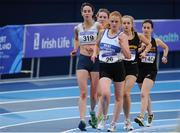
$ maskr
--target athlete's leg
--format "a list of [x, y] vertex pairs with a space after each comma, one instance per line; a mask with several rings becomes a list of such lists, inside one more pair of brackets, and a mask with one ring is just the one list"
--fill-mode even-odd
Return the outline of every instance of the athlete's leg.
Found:
[[136, 76], [131, 75], [127, 75], [125, 79], [125, 82], [124, 95], [123, 108], [124, 112], [126, 121], [128, 118], [129, 120], [130, 107], [131, 103], [131, 99], [130, 94], [131, 90], [133, 87], [137, 78], [136, 77]]
[[154, 81], [150, 79], [146, 78], [145, 78], [142, 85], [141, 90], [141, 113], [140, 113], [144, 118], [144, 114], [147, 109], [148, 105], [148, 102], [150, 90], [151, 90], [154, 83]]
[[141, 88], [141, 99], [140, 112], [139, 116], [134, 119], [135, 122], [139, 124], [139, 126], [145, 126], [144, 121], [144, 116], [146, 109], [147, 111], [148, 104], [149, 94], [152, 87], [154, 83], [154, 81], [150, 79], [146, 78], [143, 80], [142, 86], [140, 83], [139, 85]]
[[110, 88], [111, 83], [111, 79], [107, 78], [108, 77], [104, 77], [99, 80], [99, 84], [101, 89], [102, 94], [102, 98], [101, 102], [103, 115], [106, 117], [108, 112], [108, 108], [110, 101], [110, 97], [111, 93]]
[[124, 83], [126, 82], [123, 81], [121, 82], [114, 82], [115, 94], [115, 104], [113, 116], [112, 120], [112, 124], [114, 121], [116, 123], [118, 121], [120, 113], [121, 113], [123, 106], [123, 99], [124, 87]]
[[88, 83], [89, 75], [88, 71], [84, 70], [77, 70], [76, 75], [77, 75], [77, 79], [80, 90], [79, 106], [80, 116], [80, 117], [83, 121], [85, 119], [86, 109], [86, 104], [88, 92]]
[[79, 123], [78, 128], [82, 131], [86, 131], [85, 115], [86, 113], [86, 103], [88, 91], [88, 83], [89, 75], [88, 71], [84, 70], [77, 70], [76, 75], [77, 75], [77, 79], [80, 90], [79, 106], [80, 115], [80, 119], [81, 119]]
[[96, 105], [97, 99], [97, 91], [99, 79], [99, 72], [90, 72], [91, 87], [90, 90], [90, 97], [91, 111], [94, 111]]

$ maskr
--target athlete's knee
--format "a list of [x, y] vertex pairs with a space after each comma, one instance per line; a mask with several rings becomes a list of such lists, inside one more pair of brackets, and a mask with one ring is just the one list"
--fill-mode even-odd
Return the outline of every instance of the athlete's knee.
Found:
[[102, 98], [105, 100], [110, 99], [110, 93], [106, 92], [102, 92]]
[[87, 98], [87, 93], [85, 92], [81, 92], [80, 97], [83, 101], [84, 100]]
[[123, 101], [123, 95], [118, 95], [120, 96], [115, 97], [116, 102], [119, 102]]
[[146, 98], [147, 96], [147, 94], [142, 92], [141, 91], [140, 97], [142, 98]]
[[92, 93], [91, 98], [92, 100], [97, 101], [97, 93], [93, 94]]
[[130, 96], [130, 92], [125, 92], [124, 94], [124, 98], [129, 98]]

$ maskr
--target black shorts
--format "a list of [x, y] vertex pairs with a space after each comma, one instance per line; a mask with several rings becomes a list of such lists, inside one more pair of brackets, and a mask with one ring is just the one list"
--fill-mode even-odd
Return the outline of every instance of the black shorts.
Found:
[[141, 69], [143, 70], [139, 70], [138, 78], [137, 79], [137, 83], [143, 83], [143, 80], [146, 78], [150, 79], [154, 81], [155, 81], [157, 73], [157, 71], [155, 70], [147, 70]]
[[100, 62], [100, 78], [107, 77], [111, 79], [115, 82], [120, 82], [125, 80], [125, 70], [123, 61], [119, 62], [113, 63], [106, 63]]
[[99, 72], [99, 60], [97, 57], [95, 62], [94, 64], [91, 60], [91, 56], [87, 56], [80, 54], [79, 57], [78, 65], [77, 66], [77, 70], [87, 70], [89, 72]]
[[136, 62], [128, 61], [124, 61], [125, 70], [126, 74], [126, 76], [129, 75], [133, 75], [137, 77], [138, 77], [138, 63]]

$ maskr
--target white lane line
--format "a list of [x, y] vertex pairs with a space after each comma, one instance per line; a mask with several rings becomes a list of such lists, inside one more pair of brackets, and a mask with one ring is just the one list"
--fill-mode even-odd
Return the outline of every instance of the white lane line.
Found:
[[[61, 90], [73, 89], [77, 89], [80, 87], [78, 86], [71, 86], [67, 87], [60, 87], [46, 88], [37, 89], [23, 90], [9, 91], [0, 92], [0, 94], [8, 94], [15, 93], [30, 92], [44, 91], [48, 91]], [[155, 84], [160, 83], [160, 84], [163, 83], [175, 83], [180, 82], [180, 80], [164, 80], [162, 81], [155, 81]], [[90, 87], [89, 85], [88, 87]]]
[[166, 74], [171, 73], [179, 73], [180, 71], [180, 70], [167, 70], [165, 71], [159, 71], [157, 72], [161, 74], [165, 74], [168, 73]]
[[[164, 125], [157, 126], [147, 127], [143, 127], [139, 129], [136, 129], [128, 133], [132, 133], [143, 132], [152, 132], [153, 130], [153, 132], [158, 130], [160, 128], [161, 129], [165, 128], [164, 129], [166, 130], [168, 128], [174, 128], [178, 125], [176, 124], [168, 124]], [[158, 132], [159, 132], [160, 131], [158, 131]]]
[[[76, 117], [72, 117], [60, 118], [52, 119], [44, 120], [34, 121], [26, 122], [15, 124], [8, 125], [4, 126], [1, 126], [0, 129], [2, 129], [12, 127], [25, 125], [29, 124], [33, 124], [38, 123], [47, 122], [61, 120], [77, 119], [79, 119], [79, 116], [74, 116]], [[165, 111], [167, 110], [161, 110], [163, 111], [157, 110], [159, 111], [154, 111], [154, 113], [159, 112], [171, 112], [176, 110], [169, 110]], [[130, 114], [136, 114], [140, 112], [138, 112], [133, 112]], [[112, 113], [110, 113], [112, 114], [108, 113], [109, 116], [114, 115]], [[89, 115], [86, 115], [86, 117], [89, 117]]]
[[[154, 120], [152, 121], [157, 122], [170, 121], [178, 121], [180, 119], [161, 119], [159, 120]], [[67, 130], [61, 133], [66, 133], [75, 131], [79, 131], [79, 129], [78, 128], [74, 128], [74, 129]], [[119, 122], [121, 123], [117, 123], [117, 125], [123, 125], [125, 123], [123, 122]], [[88, 126], [87, 129], [91, 128], [91, 126]], [[106, 124], [107, 127], [109, 124]], [[131, 122], [134, 123], [136, 122]], [[129, 131], [128, 133], [130, 133]], [[153, 127], [154, 127], [154, 126], [153, 125]], [[148, 126], [148, 128], [149, 128], [149, 127]], [[133, 131], [134, 131], [134, 130], [133, 129]]]
[[[78, 109], [78, 106], [73, 106], [69, 107], [62, 107], [50, 108], [42, 109], [32, 110], [20, 111], [14, 112], [4, 113], [0, 114], [0, 116], [3, 116], [13, 114], [29, 113], [38, 112], [47, 111], [58, 110], [62, 110], [73, 109], [71, 110], [76, 109]], [[159, 103], [167, 103], [178, 102], [179, 104], [180, 100], [180, 99], [178, 100], [164, 100], [156, 101], [152, 101], [152, 104]], [[132, 102], [131, 105], [141, 104], [140, 103], [140, 102]], [[87, 107], [87, 111], [89, 107], [90, 108], [89, 104]], [[110, 106], [114, 106], [114, 104], [110, 104]], [[179, 109], [180, 111], [180, 106]], [[177, 109], [178, 111], [178, 108]]]
[[[11, 83], [17, 83], [30, 82], [34, 82], [45, 81], [60, 80], [72, 79], [76, 79], [76, 77], [74, 76], [68, 77], [70, 76], [65, 76], [63, 77], [50, 77], [35, 79], [31, 79], [27, 78], [29, 79], [21, 78], [20, 80], [18, 79], [19, 80], [11, 79], [5, 80], [5, 79], [0, 82], [0, 84]], [[162, 71], [158, 71], [158, 73], [166, 74], [167, 73], [179, 73], [180, 71], [180, 70], [160, 70]]]
[[[23, 103], [30, 102], [34, 102], [47, 101], [62, 100], [77, 99], [80, 97], [78, 96], [70, 96], [66, 97], [62, 97], [48, 98], [36, 98], [38, 99], [34, 98], [36, 99], [27, 100], [23, 100], [19, 99], [21, 100], [6, 101], [1, 101], [0, 99], [0, 105], [7, 104]], [[180, 89], [176, 89], [178, 90], [162, 91], [164, 90], [160, 91], [154, 91], [152, 90], [150, 94], [154, 94], [169, 93], [177, 93], [175, 92], [179, 93], [180, 91]], [[131, 92], [131, 95], [136, 95], [140, 94], [140, 92]], [[114, 96], [114, 94], [111, 94], [111, 96]], [[88, 97], [89, 98], [90, 98], [89, 94]]]

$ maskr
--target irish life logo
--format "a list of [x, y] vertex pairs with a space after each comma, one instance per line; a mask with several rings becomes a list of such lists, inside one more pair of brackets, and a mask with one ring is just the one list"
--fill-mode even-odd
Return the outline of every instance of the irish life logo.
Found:
[[40, 44], [40, 34], [38, 33], [34, 33], [34, 45], [33, 49], [35, 50], [39, 50]]

